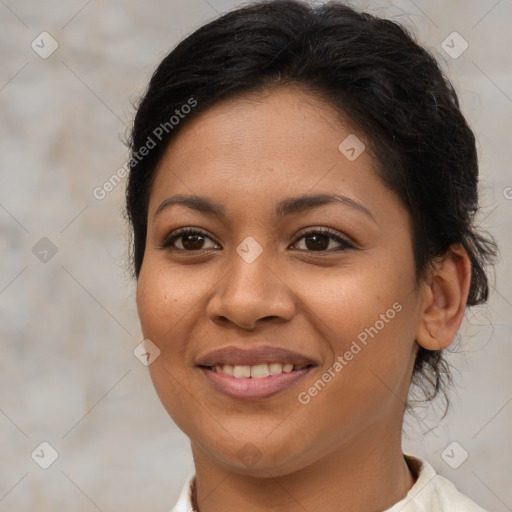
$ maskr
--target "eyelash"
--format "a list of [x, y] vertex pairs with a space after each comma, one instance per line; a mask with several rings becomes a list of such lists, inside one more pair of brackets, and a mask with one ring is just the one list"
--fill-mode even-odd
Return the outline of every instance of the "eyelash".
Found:
[[[204, 249], [193, 250], [179, 249], [171, 245], [175, 242], [174, 241], [187, 235], [200, 235], [211, 240], [216, 243], [215, 241], [202, 230], [198, 228], [184, 227], [166, 237], [164, 241], [157, 246], [163, 249], [169, 249], [182, 252], [195, 253]], [[357, 248], [351, 243], [338, 235], [337, 232], [329, 228], [322, 227], [320, 228], [315, 228], [305, 232], [300, 233], [299, 237], [295, 239], [294, 244], [303, 239], [313, 235], [327, 235], [342, 246], [334, 250], [337, 251]], [[314, 251], [310, 250], [300, 250], [303, 251], [313, 253], [332, 253], [333, 250]]]

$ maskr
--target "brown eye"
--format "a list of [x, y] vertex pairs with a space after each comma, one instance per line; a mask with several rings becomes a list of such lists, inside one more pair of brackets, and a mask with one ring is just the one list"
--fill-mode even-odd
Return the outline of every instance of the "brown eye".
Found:
[[187, 234], [177, 238], [182, 240], [181, 244], [185, 250], [197, 250], [201, 249], [204, 242], [204, 237], [199, 234]]
[[299, 249], [301, 250], [305, 250], [309, 252], [332, 252], [328, 250], [332, 240], [339, 245], [338, 249], [334, 248], [334, 250], [343, 250], [355, 247], [352, 244], [328, 228], [317, 228], [319, 229], [312, 230], [303, 234], [295, 243], [299, 242], [300, 240], [304, 240], [305, 244], [305, 249]]
[[316, 234], [312, 234], [314, 235], [309, 235], [304, 238], [307, 248], [311, 250], [324, 250], [328, 248], [329, 244], [329, 236], [321, 234], [322, 235]]
[[[205, 242], [209, 240], [212, 242], [214, 241], [203, 232], [197, 229], [185, 228], [170, 234], [160, 246], [163, 248], [169, 248], [189, 252], [215, 248], [215, 242], [213, 247], [205, 247]], [[175, 242], [179, 242], [176, 245]]]

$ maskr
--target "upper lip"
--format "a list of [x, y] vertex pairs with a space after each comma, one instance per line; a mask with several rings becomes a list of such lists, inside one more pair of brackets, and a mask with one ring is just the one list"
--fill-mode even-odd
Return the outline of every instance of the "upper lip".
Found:
[[216, 365], [250, 366], [267, 363], [277, 363], [299, 365], [315, 365], [315, 363], [311, 358], [299, 353], [282, 348], [267, 345], [265, 346], [250, 348], [242, 348], [234, 346], [230, 346], [212, 351], [198, 358], [195, 365], [200, 366], [213, 367]]

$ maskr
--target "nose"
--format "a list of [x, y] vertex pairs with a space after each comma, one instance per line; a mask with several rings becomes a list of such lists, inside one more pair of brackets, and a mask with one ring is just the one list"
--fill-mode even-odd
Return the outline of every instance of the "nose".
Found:
[[207, 314], [211, 320], [222, 325], [231, 324], [235, 325], [246, 330], [253, 330], [265, 321], [287, 321], [294, 317], [296, 307], [293, 292], [281, 277], [276, 265], [272, 265], [271, 256], [268, 251], [263, 251], [257, 259], [249, 263], [233, 250], [232, 264], [226, 275], [219, 281], [207, 305]]

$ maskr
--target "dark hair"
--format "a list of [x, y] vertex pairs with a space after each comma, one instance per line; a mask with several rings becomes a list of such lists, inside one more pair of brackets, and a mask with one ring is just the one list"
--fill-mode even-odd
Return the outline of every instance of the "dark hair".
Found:
[[[468, 306], [485, 303], [489, 290], [485, 266], [493, 262], [498, 251], [493, 238], [476, 230], [474, 221], [478, 206], [478, 166], [474, 135], [460, 111], [457, 95], [431, 54], [415, 42], [410, 34], [397, 23], [355, 10], [338, 2], [332, 2], [314, 7], [298, 0], [273, 0], [253, 3], [232, 11], [201, 27], [177, 45], [158, 66], [138, 106], [129, 143], [131, 152], [129, 180], [126, 195], [126, 212], [133, 231], [131, 262], [134, 268], [133, 277], [138, 278], [144, 255], [149, 197], [157, 165], [170, 140], [197, 114], [223, 99], [294, 84], [324, 100], [342, 119], [347, 119], [369, 139], [367, 145], [379, 164], [379, 178], [397, 194], [410, 212], [413, 229], [413, 243], [417, 280], [423, 278], [436, 257], [445, 254], [453, 244], [460, 243], [468, 253], [472, 268]], [[452, 381], [442, 351], [430, 351], [419, 346], [411, 382], [419, 385], [430, 400], [441, 390], [449, 403], [444, 387]]]

